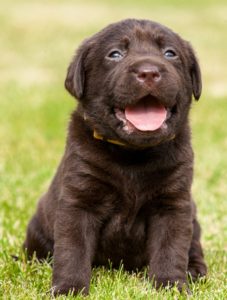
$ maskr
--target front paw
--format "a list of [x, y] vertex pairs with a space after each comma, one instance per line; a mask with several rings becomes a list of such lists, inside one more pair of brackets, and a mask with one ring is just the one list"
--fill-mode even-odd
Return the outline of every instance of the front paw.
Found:
[[205, 277], [207, 273], [207, 269], [206, 264], [202, 261], [197, 261], [199, 262], [194, 262], [189, 264], [188, 269], [188, 273], [192, 280], [193, 281], [195, 281], [202, 277]]
[[156, 289], [165, 288], [173, 288], [175, 285], [180, 292], [185, 291], [189, 294], [190, 294], [190, 291], [187, 284], [186, 278], [166, 277], [162, 277], [154, 276], [154, 275], [151, 277], [154, 283], [154, 285]]
[[52, 294], [55, 298], [56, 297], [60, 295], [68, 295], [69, 293], [74, 296], [80, 293], [85, 296], [88, 295], [89, 291], [89, 286], [85, 284], [81, 283], [77, 283], [63, 282], [59, 283], [61, 284], [56, 284], [56, 286], [53, 282], [52, 290]]

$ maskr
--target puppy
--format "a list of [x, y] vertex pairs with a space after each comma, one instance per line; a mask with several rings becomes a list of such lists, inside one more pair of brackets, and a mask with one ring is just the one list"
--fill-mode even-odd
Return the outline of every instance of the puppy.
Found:
[[24, 246], [30, 257], [35, 252], [38, 259], [43, 259], [49, 254], [53, 255], [53, 286], [55, 294], [67, 294], [70, 290], [75, 294], [82, 290], [84, 294], [88, 294], [92, 265], [108, 265], [109, 259], [114, 267], [118, 267], [122, 260], [126, 270], [133, 270], [148, 266], [150, 280], [154, 278], [156, 287], [177, 284], [180, 290], [186, 282], [187, 272], [190, 272], [193, 279], [205, 275], [207, 271], [200, 242], [200, 227], [196, 217], [196, 210], [191, 194], [191, 187], [193, 175], [193, 153], [191, 145], [188, 117], [193, 94], [197, 101], [201, 93], [201, 76], [199, 66], [190, 44], [169, 29], [155, 22], [144, 20], [128, 19], [108, 26], [98, 33], [83, 42], [69, 66], [65, 84], [66, 89], [79, 101], [76, 111], [72, 115], [64, 155], [47, 193], [40, 199], [37, 210], [29, 224]]

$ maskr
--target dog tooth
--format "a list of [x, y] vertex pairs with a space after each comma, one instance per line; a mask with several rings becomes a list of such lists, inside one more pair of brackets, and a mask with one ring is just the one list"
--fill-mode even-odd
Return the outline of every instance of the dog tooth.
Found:
[[167, 113], [166, 119], [168, 120], [171, 116], [171, 112], [168, 108]]
[[163, 129], [167, 129], [168, 127], [166, 123], [163, 123], [162, 126]]

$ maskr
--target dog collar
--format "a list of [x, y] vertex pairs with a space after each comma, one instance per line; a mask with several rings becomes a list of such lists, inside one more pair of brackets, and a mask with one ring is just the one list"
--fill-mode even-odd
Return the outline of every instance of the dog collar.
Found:
[[[117, 140], [107, 139], [106, 139], [100, 135], [94, 130], [93, 133], [93, 137], [96, 139], [104, 141], [115, 145], [127, 147], [128, 146], [124, 143]], [[169, 140], [170, 141], [174, 139], [175, 137], [175, 135], [174, 135], [170, 137]], [[152, 145], [155, 146], [156, 146], [160, 143], [155, 144], [157, 145]]]
[[117, 140], [107, 139], [106, 139], [100, 135], [94, 130], [93, 133], [93, 137], [96, 139], [100, 140], [105, 141], [112, 144], [122, 146], [126, 146], [126, 144]]
[[[124, 147], [128, 146], [124, 143], [117, 140], [107, 139], [105, 139], [105, 138], [98, 134], [96, 130], [94, 130], [93, 133], [93, 137], [96, 139], [108, 142], [109, 143], [120, 146], [126, 146]], [[86, 122], [87, 119], [87, 115], [84, 113], [83, 117]]]
[[[107, 139], [106, 139], [97, 133], [98, 132], [94, 130], [93, 133], [93, 137], [96, 139], [104, 141], [115, 145], [127, 147], [128, 146], [124, 143], [117, 140]], [[170, 141], [172, 140], [175, 139], [176, 135], [174, 134], [167, 140]], [[156, 146], [160, 143], [155, 144], [157, 145], [152, 145], [155, 146]]]

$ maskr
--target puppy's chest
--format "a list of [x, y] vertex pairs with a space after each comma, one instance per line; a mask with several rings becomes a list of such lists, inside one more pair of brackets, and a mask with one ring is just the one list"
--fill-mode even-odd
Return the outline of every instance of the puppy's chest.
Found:
[[110, 216], [110, 218], [103, 225], [100, 238], [101, 244], [104, 252], [111, 253], [114, 249], [115, 256], [119, 255], [119, 257], [123, 258], [130, 254], [133, 250], [134, 255], [141, 249], [145, 248], [147, 225], [147, 218], [145, 214], [132, 208], [131, 210], [127, 209], [121, 209], [117, 212]]
[[115, 183], [115, 187], [114, 189], [116, 192], [112, 206], [112, 210], [114, 212], [109, 219], [114, 223], [115, 223], [114, 228], [124, 229], [127, 233], [131, 227], [135, 225], [139, 222], [141, 223], [141, 218], [143, 221], [147, 212], [147, 206], [151, 207], [156, 195], [161, 190], [161, 186], [157, 184], [151, 176], [144, 176], [144, 174], [138, 174], [125, 173], [123, 177], [119, 176], [117, 181]]
[[117, 245], [121, 245], [127, 247], [135, 246], [135, 244], [140, 245], [144, 244], [146, 237], [146, 233], [150, 215], [152, 212], [152, 208], [155, 203], [157, 195], [160, 193], [165, 185], [161, 179], [155, 174], [151, 172], [143, 172], [131, 171], [127, 169], [127, 170], [120, 172], [112, 177], [111, 184], [115, 187], [110, 191], [113, 192], [112, 203], [109, 207], [108, 212], [104, 218], [105, 220], [101, 230], [102, 240], [102, 244]]
[[135, 243], [143, 243], [145, 239], [148, 215], [149, 215], [146, 207], [147, 201], [146, 193], [140, 189], [138, 185], [136, 186], [124, 186], [122, 181], [122, 190], [120, 194], [119, 192], [113, 207], [113, 213], [110, 214], [107, 221], [103, 224], [102, 233], [103, 241], [106, 243], [122, 245], [128, 246], [133, 244], [135, 247]]

